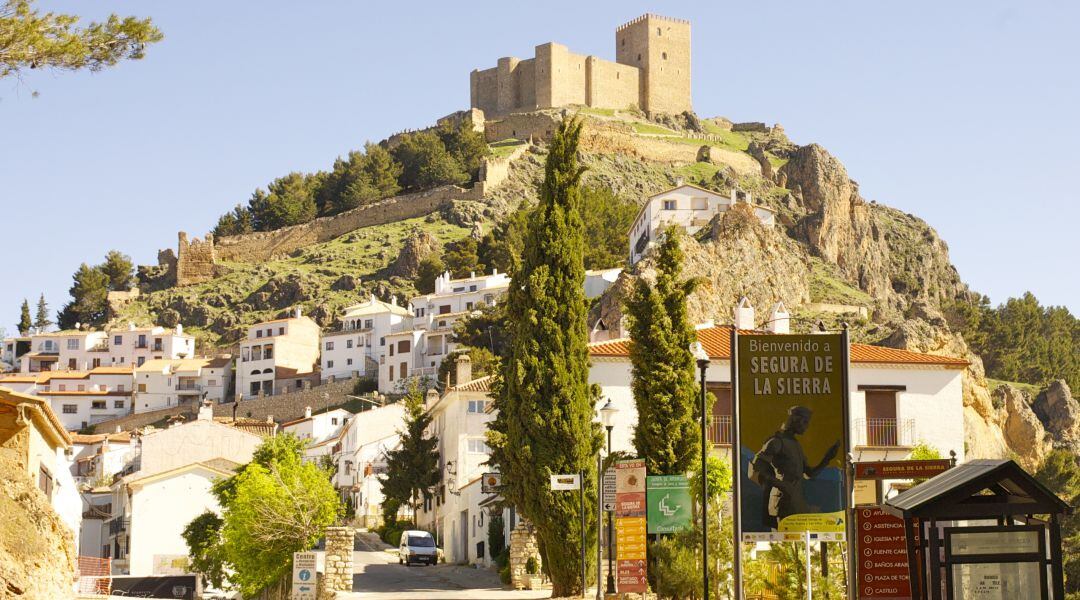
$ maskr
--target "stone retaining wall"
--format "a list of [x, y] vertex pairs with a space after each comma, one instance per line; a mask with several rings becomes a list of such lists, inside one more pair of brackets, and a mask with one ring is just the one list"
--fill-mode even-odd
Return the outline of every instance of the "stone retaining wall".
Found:
[[214, 405], [214, 416], [231, 417], [234, 409], [237, 418], [252, 418], [262, 420], [270, 416], [279, 423], [304, 417], [305, 407], [310, 407], [316, 412], [334, 406], [340, 405], [347, 401], [346, 394], [351, 394], [355, 384], [355, 379], [327, 383], [308, 389], [236, 402]]
[[327, 594], [334, 594], [338, 592], [352, 592], [353, 578], [353, 554], [355, 531], [352, 527], [327, 527], [326, 532], [326, 546], [324, 584]]

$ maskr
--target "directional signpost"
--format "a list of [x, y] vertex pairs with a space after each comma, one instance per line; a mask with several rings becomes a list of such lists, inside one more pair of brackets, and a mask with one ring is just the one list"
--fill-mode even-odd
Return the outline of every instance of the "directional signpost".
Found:
[[661, 475], [659, 476], [648, 476], [646, 481], [647, 493], [647, 518], [649, 534], [665, 534], [691, 528], [691, 501], [688, 478], [684, 475]]
[[603, 478], [602, 485], [603, 495], [602, 493], [603, 510], [607, 512], [612, 512], [615, 510], [616, 496], [616, 484], [617, 480], [615, 471], [612, 467], [605, 471]]
[[617, 557], [617, 583], [619, 593], [644, 593], [647, 589], [646, 527], [646, 472], [644, 460], [633, 459], [620, 461], [616, 465], [616, 495], [615, 502]]
[[316, 600], [316, 552], [295, 552], [293, 563], [292, 592], [292, 600]]

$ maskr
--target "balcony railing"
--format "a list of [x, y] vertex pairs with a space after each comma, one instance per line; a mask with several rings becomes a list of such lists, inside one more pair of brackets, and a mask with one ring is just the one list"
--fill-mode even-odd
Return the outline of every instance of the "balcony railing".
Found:
[[855, 446], [884, 447], [910, 447], [916, 443], [915, 424], [914, 419], [880, 418], [860, 418], [855, 420]]
[[134, 344], [134, 348], [139, 349], [146, 349], [150, 346], [149, 345], [146, 341], [136, 341]]
[[706, 432], [708, 441], [714, 446], [730, 446], [732, 443], [732, 419], [731, 415], [712, 415], [712, 421], [707, 428]]
[[159, 352], [163, 351], [163, 345], [159, 343], [155, 343], [152, 348], [152, 351]]
[[130, 518], [115, 518], [109, 522], [109, 536], [115, 536], [129, 530], [130, 526]]
[[175, 387], [176, 391], [185, 392], [200, 392], [203, 388], [202, 384], [193, 382], [180, 382], [182, 383], [177, 383]]

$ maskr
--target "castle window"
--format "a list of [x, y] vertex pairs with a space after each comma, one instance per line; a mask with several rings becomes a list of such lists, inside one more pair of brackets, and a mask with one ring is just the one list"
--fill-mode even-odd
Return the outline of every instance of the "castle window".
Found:
[[639, 62], [640, 62], [642, 57], [643, 56], [639, 53], [637, 56], [638, 63]]
[[665, 52], [662, 53], [662, 58], [663, 60], [667, 60], [667, 53]]
[[662, 30], [659, 26], [657, 29], [657, 33], [658, 37], [662, 35]]

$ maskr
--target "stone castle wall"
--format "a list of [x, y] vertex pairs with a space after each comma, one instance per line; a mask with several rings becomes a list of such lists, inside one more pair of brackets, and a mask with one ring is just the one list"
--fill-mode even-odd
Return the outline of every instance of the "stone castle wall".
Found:
[[484, 133], [486, 139], [489, 143], [512, 138], [522, 140], [545, 141], [550, 139], [563, 119], [563, 115], [556, 111], [512, 114], [486, 121]]
[[198, 238], [194, 238], [189, 242], [186, 232], [178, 232], [178, 249], [176, 257], [176, 277], [177, 285], [187, 285], [212, 279], [214, 275], [214, 266], [216, 262], [215, 247], [213, 236], [209, 233], [202, 242]]
[[573, 53], [566, 46], [551, 42], [536, 46], [533, 58], [502, 57], [495, 67], [472, 71], [470, 75], [470, 105], [492, 115], [576, 105], [604, 108], [624, 109], [633, 105], [648, 111], [676, 114], [692, 109], [690, 78], [690, 25], [688, 21], [653, 15], [644, 15], [616, 29], [616, 61]]

